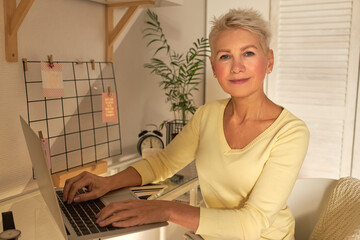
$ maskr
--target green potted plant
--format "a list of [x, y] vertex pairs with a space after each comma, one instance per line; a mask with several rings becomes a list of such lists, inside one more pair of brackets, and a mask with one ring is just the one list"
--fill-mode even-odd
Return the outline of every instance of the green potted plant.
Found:
[[[192, 92], [198, 91], [198, 84], [200, 84], [203, 78], [206, 58], [208, 55], [209, 49], [208, 38], [198, 38], [185, 54], [180, 54], [174, 51], [169, 44], [166, 38], [162, 28], [157, 14], [148, 9], [147, 14], [149, 19], [146, 22], [147, 27], [144, 29], [143, 36], [149, 39], [147, 46], [154, 45], [157, 47], [152, 58], [150, 59], [150, 63], [146, 63], [143, 67], [151, 69], [151, 72], [161, 77], [160, 84], [159, 84], [165, 92], [167, 102], [170, 102], [171, 106], [170, 110], [174, 112], [174, 116], [175, 120], [179, 120], [185, 126], [187, 114], [189, 113], [193, 114], [196, 110]], [[165, 51], [167, 59], [162, 59], [155, 57], [160, 51]], [[177, 119], [176, 115], [180, 115], [180, 119]], [[163, 126], [168, 121], [166, 121], [161, 125]]]

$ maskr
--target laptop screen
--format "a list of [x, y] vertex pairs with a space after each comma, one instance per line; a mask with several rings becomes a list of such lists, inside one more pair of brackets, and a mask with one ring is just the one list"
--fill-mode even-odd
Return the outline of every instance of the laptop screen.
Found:
[[41, 141], [37, 135], [20, 115], [20, 120], [31, 161], [34, 169], [35, 177], [37, 181], [39, 188], [41, 194], [52, 215], [63, 235], [65, 240], [67, 235], [65, 229], [60, 210], [55, 193], [54, 188], [49, 171], [47, 165]]

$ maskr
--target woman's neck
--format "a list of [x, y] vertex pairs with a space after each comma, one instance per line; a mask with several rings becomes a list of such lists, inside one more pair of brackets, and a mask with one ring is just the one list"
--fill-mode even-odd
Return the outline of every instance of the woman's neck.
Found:
[[261, 120], [265, 118], [266, 118], [266, 113], [267, 111], [265, 110], [272, 102], [267, 98], [265, 94], [261, 97], [257, 97], [253, 99], [247, 98], [248, 99], [236, 98], [232, 97], [227, 106], [228, 110], [227, 113], [230, 115], [228, 115], [232, 121], [237, 121], [235, 122], [242, 123], [250, 120], [253, 121]]

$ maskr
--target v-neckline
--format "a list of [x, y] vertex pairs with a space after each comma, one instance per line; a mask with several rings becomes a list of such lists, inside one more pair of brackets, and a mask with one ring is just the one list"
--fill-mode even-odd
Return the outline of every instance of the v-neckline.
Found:
[[242, 148], [236, 149], [232, 149], [228, 143], [225, 136], [224, 127], [224, 115], [226, 107], [229, 103], [231, 99], [231, 98], [224, 100], [224, 102], [221, 111], [219, 115], [218, 123], [218, 130], [220, 138], [220, 140], [223, 150], [224, 153], [231, 153], [242, 152], [246, 150], [252, 146], [257, 142], [262, 139], [263, 136], [265, 135], [275, 127], [281, 119], [285, 116], [286, 112], [285, 108], [282, 108], [282, 111], [272, 124], [268, 127], [251, 141], [246, 145]]

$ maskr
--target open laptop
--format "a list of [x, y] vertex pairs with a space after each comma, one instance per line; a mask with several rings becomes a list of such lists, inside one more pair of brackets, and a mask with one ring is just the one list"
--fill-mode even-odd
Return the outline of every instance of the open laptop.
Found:
[[[117, 228], [110, 226], [103, 228], [95, 224], [89, 226], [85, 224], [93, 214], [96, 214], [94, 204], [101, 204], [101, 201], [105, 206], [111, 202], [125, 200], [127, 199], [136, 198], [129, 188], [127, 188], [111, 192], [96, 200], [90, 201], [84, 203], [66, 204], [62, 204], [61, 195], [58, 199], [57, 193], [58, 189], [54, 188], [50, 174], [47, 165], [41, 141], [37, 135], [20, 115], [20, 120], [28, 149], [29, 153], [35, 173], [40, 192], [55, 221], [63, 235], [64, 239], [72, 240], [95, 239], [105, 239], [113, 237], [160, 227], [167, 225], [167, 222], [150, 224], [125, 228]], [[80, 216], [81, 220], [68, 216], [71, 209], [80, 210], [84, 216]], [[81, 205], [86, 203], [90, 204], [90, 209]], [[79, 227], [79, 222], [84, 224]], [[62, 190], [58, 192], [61, 194]]]

